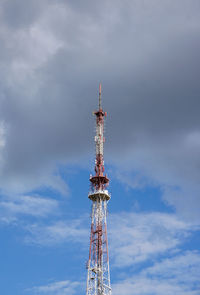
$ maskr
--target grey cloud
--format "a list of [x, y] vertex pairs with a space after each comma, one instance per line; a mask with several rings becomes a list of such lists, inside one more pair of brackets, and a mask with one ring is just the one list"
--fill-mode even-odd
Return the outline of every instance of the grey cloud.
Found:
[[43, 1], [34, 0], [36, 1], [28, 0], [27, 1], [21, 0], [3, 0], [1, 6], [3, 19], [5, 22], [10, 28], [15, 29], [24, 28], [24, 26], [29, 26], [34, 22], [35, 22], [42, 12], [45, 7], [45, 4], [47, 4], [47, 0]]
[[[121, 169], [130, 171], [135, 170], [159, 185], [172, 187], [179, 186], [184, 192], [180, 197], [193, 215], [193, 209], [189, 204], [186, 192], [193, 186], [195, 204], [199, 196], [199, 155], [198, 140], [188, 144], [193, 133], [198, 134], [200, 121], [199, 116], [199, 52], [200, 42], [199, 1], [132, 1], [112, 1], [94, 2], [91, 7], [88, 1], [83, 8], [81, 2], [53, 1], [45, 2], [45, 10], [34, 3], [33, 15], [28, 23], [22, 16], [19, 24], [15, 19], [15, 34], [3, 24], [8, 21], [11, 2], [2, 6], [1, 12], [4, 16], [0, 36], [4, 43], [1, 64], [1, 117], [5, 124], [5, 146], [1, 151], [1, 171], [2, 187], [8, 187], [17, 176], [18, 182], [30, 182], [32, 188], [43, 181], [43, 174], [52, 174], [57, 162], [78, 161], [82, 158], [86, 158], [93, 148], [91, 135], [93, 128], [91, 112], [96, 106], [98, 81], [103, 81], [103, 103], [109, 115], [107, 125], [106, 160]], [[180, 199], [174, 197], [173, 205], [179, 209]], [[165, 194], [165, 199], [171, 204], [171, 198]], [[6, 58], [7, 47], [9, 58]]]

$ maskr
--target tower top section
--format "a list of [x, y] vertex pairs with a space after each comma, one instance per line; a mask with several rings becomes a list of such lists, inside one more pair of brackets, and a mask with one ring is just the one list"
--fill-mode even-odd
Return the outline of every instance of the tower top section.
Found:
[[101, 108], [101, 82], [99, 85], [99, 111]]
[[93, 113], [96, 115], [96, 127], [95, 144], [96, 148], [95, 171], [95, 175], [90, 177], [91, 186], [93, 191], [104, 191], [108, 185], [109, 184], [109, 180], [106, 174], [104, 174], [105, 169], [104, 166], [104, 144], [105, 140], [104, 133], [104, 119], [107, 115], [107, 113], [103, 111], [102, 107], [101, 94], [101, 82], [99, 85], [99, 109]]

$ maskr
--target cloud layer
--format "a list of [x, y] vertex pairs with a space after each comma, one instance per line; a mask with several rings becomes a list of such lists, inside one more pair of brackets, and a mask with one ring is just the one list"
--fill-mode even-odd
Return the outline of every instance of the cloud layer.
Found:
[[76, 292], [80, 292], [80, 288], [81, 284], [80, 282], [71, 282], [67, 280], [66, 281], [62, 281], [51, 283], [47, 285], [43, 286], [35, 287], [29, 290], [32, 294], [43, 294], [56, 295], [79, 294]]
[[11, 3], [3, 0], [0, 9], [1, 18], [0, 41], [2, 45], [0, 57], [1, 68], [0, 73], [0, 115], [1, 119], [0, 146], [0, 168], [1, 188], [5, 191], [24, 192], [42, 185], [54, 185], [52, 178], [58, 163], [74, 162], [86, 158], [92, 146], [91, 138], [93, 123], [89, 116], [96, 105], [97, 87], [99, 80], [103, 81], [103, 98], [104, 104], [109, 113], [107, 155], [111, 163], [121, 169], [139, 173], [150, 180], [153, 185], [160, 185], [164, 187], [164, 199], [185, 217], [198, 219], [199, 199], [199, 161], [200, 157], [199, 140], [199, 68], [200, 30], [199, 1], [162, 1], [155, 0], [147, 1], [104, 1], [91, 3], [87, 1], [83, 5], [78, 0], [75, 5], [68, 1], [31, 1], [16, 0]]
[[147, 261], [166, 254], [169, 255], [175, 251], [179, 251], [179, 247], [189, 238], [193, 231], [198, 230], [194, 226], [179, 220], [175, 215], [159, 213], [150, 213], [146, 214], [138, 213], [125, 213], [118, 215], [112, 216], [111, 223], [111, 229], [110, 233], [111, 237], [111, 257], [113, 260], [113, 264], [118, 267], [126, 267]]
[[[117, 275], [112, 276], [113, 295], [123, 294], [128, 295], [166, 294], [169, 295], [177, 294], [190, 295], [198, 295], [200, 284], [199, 277], [200, 253], [196, 250], [184, 250], [184, 244], [192, 238], [193, 233], [198, 233], [199, 228], [178, 219], [175, 215], [160, 213], [125, 213], [111, 216], [109, 243], [110, 256], [112, 275], [117, 271]], [[39, 224], [28, 228], [26, 243], [34, 243], [44, 247], [51, 247], [69, 243], [70, 247], [75, 243], [82, 246], [80, 249], [84, 250], [88, 239], [88, 231], [85, 227], [84, 218], [81, 220], [74, 220], [62, 222], [57, 222], [51, 225], [46, 226]], [[70, 290], [76, 294], [82, 294], [84, 288], [81, 282], [70, 283], [62, 281], [31, 289], [30, 291], [37, 294], [54, 294], [65, 295]], [[77, 287], [81, 287], [81, 289], [76, 290]]]
[[151, 267], [144, 269], [140, 274], [128, 279], [115, 284], [114, 283], [113, 290], [113, 295], [118, 295], [123, 293], [125, 295], [142, 295], [153, 294], [157, 295], [161, 294], [174, 295], [172, 294], [185, 295], [198, 295], [199, 291], [200, 283], [198, 275], [199, 271], [200, 271], [199, 267], [200, 257], [199, 253], [193, 252], [187, 252], [170, 259], [165, 259], [162, 261], [157, 263]]

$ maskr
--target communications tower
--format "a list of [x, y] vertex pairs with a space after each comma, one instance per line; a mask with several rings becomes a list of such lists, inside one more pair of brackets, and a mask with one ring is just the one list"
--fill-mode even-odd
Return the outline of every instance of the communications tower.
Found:
[[90, 181], [91, 189], [87, 197], [92, 201], [91, 224], [90, 244], [89, 253], [89, 258], [87, 266], [88, 271], [87, 278], [87, 286], [86, 295], [111, 295], [110, 275], [109, 264], [108, 246], [107, 231], [107, 204], [110, 199], [110, 195], [107, 189], [109, 182], [109, 180], [106, 174], [104, 174], [104, 144], [105, 140], [104, 135], [104, 118], [107, 114], [103, 110], [101, 104], [101, 83], [99, 86], [99, 103], [98, 110], [93, 113], [96, 115], [96, 132], [95, 141], [96, 149], [95, 170], [95, 174], [90, 176]]

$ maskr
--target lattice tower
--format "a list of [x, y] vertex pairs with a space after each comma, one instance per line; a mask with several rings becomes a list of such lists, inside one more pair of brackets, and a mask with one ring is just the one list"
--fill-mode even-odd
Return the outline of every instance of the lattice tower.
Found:
[[107, 204], [110, 199], [110, 195], [107, 189], [109, 182], [109, 180], [106, 174], [104, 174], [104, 144], [105, 140], [104, 135], [104, 119], [107, 114], [103, 110], [101, 106], [101, 83], [99, 86], [99, 106], [98, 111], [93, 112], [96, 116], [96, 133], [95, 140], [96, 150], [95, 171], [95, 175], [90, 176], [91, 191], [89, 192], [88, 197], [92, 202], [91, 223], [90, 245], [89, 252], [89, 258], [87, 266], [88, 271], [87, 278], [87, 288], [86, 295], [111, 295], [110, 275], [109, 264], [108, 246], [107, 231]]

